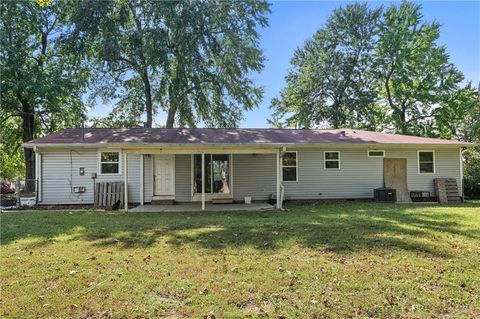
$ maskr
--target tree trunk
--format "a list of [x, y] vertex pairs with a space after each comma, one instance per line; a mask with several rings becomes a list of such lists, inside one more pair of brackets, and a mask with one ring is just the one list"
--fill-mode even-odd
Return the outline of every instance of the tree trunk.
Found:
[[408, 129], [406, 119], [406, 109], [403, 105], [400, 111], [400, 121], [402, 122], [398, 124], [400, 124], [401, 132], [403, 135], [407, 135], [408, 133]]
[[176, 103], [171, 100], [175, 100], [174, 99], [170, 99], [170, 108], [169, 108], [167, 120], [166, 124], [166, 128], [174, 128], [176, 109]]
[[179, 105], [183, 105], [184, 99], [185, 98], [184, 93], [184, 89], [182, 81], [184, 77], [185, 72], [183, 63], [180, 55], [176, 55], [176, 59], [177, 63], [176, 68], [175, 77], [173, 81], [173, 87], [169, 91], [169, 105], [170, 103], [168, 114], [166, 125], [167, 128], [173, 128], [175, 123], [175, 116]]
[[[25, 99], [21, 99], [22, 109], [22, 122], [23, 134], [22, 138], [23, 142], [28, 142], [34, 138], [34, 111], [30, 104]], [[35, 154], [31, 148], [24, 148], [25, 174], [25, 192], [33, 192], [35, 189]]]
[[147, 71], [145, 69], [142, 76], [144, 84], [144, 91], [146, 102], [146, 113], [147, 119], [145, 125], [145, 127], [150, 128], [152, 127], [153, 119], [153, 107], [151, 91], [151, 87]]

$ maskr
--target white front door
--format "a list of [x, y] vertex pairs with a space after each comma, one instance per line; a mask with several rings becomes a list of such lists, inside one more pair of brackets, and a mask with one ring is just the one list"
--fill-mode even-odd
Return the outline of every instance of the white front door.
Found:
[[175, 191], [175, 164], [174, 155], [155, 155], [155, 167], [154, 174], [155, 194], [160, 196], [167, 195], [174, 195]]

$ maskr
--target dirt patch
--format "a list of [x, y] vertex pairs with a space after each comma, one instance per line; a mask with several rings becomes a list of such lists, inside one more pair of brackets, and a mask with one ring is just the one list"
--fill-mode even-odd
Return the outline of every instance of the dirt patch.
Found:
[[241, 310], [247, 312], [260, 314], [264, 314], [272, 312], [275, 310], [275, 306], [270, 302], [264, 302], [259, 305], [253, 300], [249, 300], [243, 303], [237, 304], [237, 307]]

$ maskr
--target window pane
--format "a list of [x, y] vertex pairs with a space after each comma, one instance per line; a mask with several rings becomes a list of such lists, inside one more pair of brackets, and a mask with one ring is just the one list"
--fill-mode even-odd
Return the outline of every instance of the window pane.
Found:
[[339, 167], [339, 161], [326, 161], [325, 163], [325, 167], [328, 168], [334, 168], [338, 169]]
[[339, 153], [337, 152], [325, 152], [325, 159], [330, 160], [328, 159], [334, 160], [338, 160], [339, 158]]
[[117, 152], [102, 152], [101, 155], [101, 162], [119, 162], [119, 153]]
[[433, 162], [433, 152], [419, 152], [419, 158], [421, 162]]
[[296, 168], [294, 167], [284, 167], [283, 170], [283, 181], [296, 181]]
[[384, 156], [384, 152], [382, 151], [369, 151], [369, 156], [372, 157], [382, 157]]
[[433, 169], [434, 166], [433, 163], [420, 163], [420, 172], [423, 173], [433, 173], [434, 170]]
[[115, 174], [119, 173], [119, 164], [117, 163], [102, 163], [101, 166], [101, 173], [104, 174]]
[[213, 193], [230, 193], [229, 186], [229, 155], [212, 155], [213, 177]]
[[287, 152], [283, 155], [282, 160], [282, 165], [285, 166], [296, 166], [296, 153], [294, 152]]

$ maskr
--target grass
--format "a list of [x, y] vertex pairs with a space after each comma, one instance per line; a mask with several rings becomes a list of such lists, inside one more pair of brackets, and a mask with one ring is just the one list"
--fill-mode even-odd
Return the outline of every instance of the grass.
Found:
[[480, 315], [480, 202], [453, 206], [431, 205], [395, 205], [367, 203], [352, 203], [304, 206], [290, 206], [288, 212], [167, 213], [77, 212], [10, 212], [1, 214], [1, 294], [0, 314], [1, 318], [208, 318], [258, 318], [313, 318], [336, 317], [363, 318], [377, 317], [398, 318], [474, 318]]

